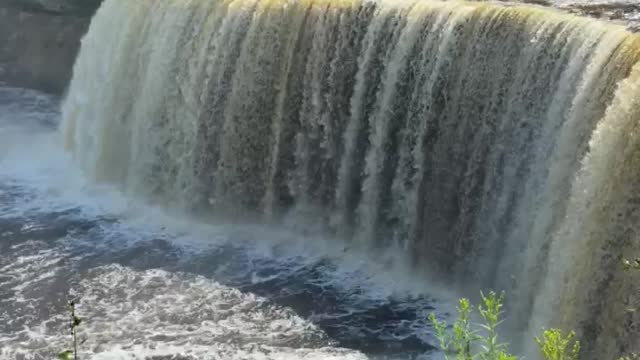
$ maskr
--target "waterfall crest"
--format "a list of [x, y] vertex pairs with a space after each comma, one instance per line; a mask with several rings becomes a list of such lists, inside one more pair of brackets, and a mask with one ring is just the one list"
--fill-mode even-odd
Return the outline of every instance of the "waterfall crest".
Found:
[[615, 25], [536, 8], [440, 1], [284, 0], [107, 0], [100, 8], [83, 43], [63, 111], [65, 144], [83, 170], [96, 181], [114, 183], [125, 190], [171, 206], [242, 214], [259, 213], [273, 219], [310, 213], [336, 235], [364, 248], [403, 248], [415, 265], [473, 287], [507, 290], [513, 332], [537, 332], [540, 327], [554, 325], [578, 329], [584, 338], [589, 359], [613, 358], [618, 352], [636, 350], [640, 318], [623, 310], [640, 302], [632, 290], [632, 280], [617, 268], [618, 256], [640, 252], [640, 179], [640, 129], [640, 38]]

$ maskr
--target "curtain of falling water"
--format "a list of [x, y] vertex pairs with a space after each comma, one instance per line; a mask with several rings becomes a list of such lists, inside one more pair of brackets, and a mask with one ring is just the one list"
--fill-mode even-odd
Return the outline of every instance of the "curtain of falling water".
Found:
[[427, 269], [476, 290], [491, 288], [508, 291], [511, 331], [535, 333], [540, 327], [554, 325], [576, 328], [586, 340], [588, 358], [601, 359], [640, 346], [631, 340], [639, 335], [640, 319], [623, 311], [637, 302], [628, 278], [617, 270], [617, 256], [638, 250], [638, 142], [640, 67], [631, 72], [640, 57], [640, 39], [617, 26], [539, 9], [471, 3], [427, 1], [265, 0], [107, 0], [98, 12], [84, 41], [64, 109], [63, 131], [67, 148], [94, 181], [115, 183], [127, 191], [170, 206], [247, 215], [261, 213], [270, 218], [314, 219], [337, 236], [363, 249], [402, 248], [417, 269]]

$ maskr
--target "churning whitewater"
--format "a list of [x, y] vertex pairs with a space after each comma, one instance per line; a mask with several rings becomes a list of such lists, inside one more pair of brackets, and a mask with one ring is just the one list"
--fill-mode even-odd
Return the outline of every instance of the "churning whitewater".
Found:
[[312, 237], [301, 238], [298, 234], [262, 226], [202, 223], [162, 211], [125, 196], [109, 186], [89, 184], [74, 168], [60, 145], [56, 127], [59, 120], [58, 99], [33, 91], [0, 86], [0, 359], [48, 360], [69, 346], [67, 300], [74, 299], [83, 322], [80, 331], [80, 359], [124, 360], [179, 359], [183, 360], [250, 359], [262, 360], [309, 359], [432, 359], [436, 354], [426, 316], [434, 310], [443, 318], [448, 306], [425, 293], [426, 286], [407, 277], [389, 273], [386, 267], [370, 262], [368, 258]]
[[639, 351], [640, 318], [625, 310], [640, 303], [630, 277], [618, 268], [619, 257], [639, 252], [639, 219], [640, 36], [630, 34], [623, 27], [537, 8], [458, 2], [421, 1], [271, 0], [107, 0], [98, 11], [83, 42], [63, 111], [64, 143], [86, 174], [94, 181], [114, 184], [130, 195], [141, 195], [155, 204], [217, 218], [272, 221], [292, 224], [304, 233], [319, 233], [345, 241], [347, 250], [373, 254], [400, 251], [417, 276], [434, 276], [456, 284], [472, 295], [480, 289], [506, 290], [508, 297], [508, 328], [514, 342], [537, 334], [544, 325], [578, 329], [587, 359], [607, 359], [624, 352]]

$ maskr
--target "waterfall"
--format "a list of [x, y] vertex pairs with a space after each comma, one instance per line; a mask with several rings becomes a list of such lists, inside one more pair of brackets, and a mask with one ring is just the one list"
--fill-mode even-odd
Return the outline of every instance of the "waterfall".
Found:
[[85, 173], [95, 181], [113, 183], [128, 192], [171, 207], [275, 220], [287, 218], [311, 219], [334, 236], [363, 249], [401, 248], [416, 270], [438, 275], [475, 292], [479, 289], [505, 290], [509, 297], [509, 325], [512, 333], [537, 334], [543, 325], [576, 329], [584, 340], [586, 358], [603, 359], [638, 348], [640, 318], [624, 309], [640, 304], [630, 275], [619, 270], [619, 257], [639, 255], [640, 218], [640, 38], [615, 25], [540, 8], [465, 2], [366, 0], [106, 0], [100, 8], [83, 42], [63, 111], [65, 144]]

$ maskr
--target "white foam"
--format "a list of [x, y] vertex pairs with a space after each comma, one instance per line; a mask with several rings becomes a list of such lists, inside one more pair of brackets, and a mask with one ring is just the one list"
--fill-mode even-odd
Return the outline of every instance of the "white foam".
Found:
[[[8, 275], [14, 297], [8, 300], [24, 303], [22, 307], [3, 316], [22, 316], [48, 299], [33, 299], [23, 293], [35, 287], [59, 281], [60, 271], [70, 271], [68, 262], [73, 249], [81, 244], [91, 246], [97, 254], [101, 247], [126, 246], [152, 239], [163, 239], [192, 256], [228, 244], [240, 249], [249, 261], [272, 261], [280, 265], [269, 275], [262, 275], [250, 267], [246, 268], [255, 284], [289, 276], [308, 267], [327, 261], [321, 275], [308, 281], [321, 288], [332, 287], [345, 293], [345, 311], [332, 314], [314, 314], [308, 319], [301, 318], [288, 308], [266, 303], [264, 298], [223, 285], [211, 279], [191, 274], [158, 270], [140, 270], [114, 265], [93, 268], [73, 285], [76, 295], [83, 300], [77, 310], [86, 320], [81, 329], [88, 340], [81, 348], [91, 359], [142, 359], [154, 356], [181, 356], [200, 359], [298, 359], [366, 358], [359, 352], [337, 348], [313, 322], [329, 317], [337, 318], [389, 300], [434, 293], [434, 287], [411, 274], [394, 255], [372, 261], [370, 254], [321, 237], [301, 236], [293, 231], [260, 225], [235, 225], [198, 222], [176, 213], [153, 207], [106, 186], [91, 184], [77, 171], [59, 143], [58, 134], [39, 122], [28, 127], [7, 122], [0, 123], [0, 197], [9, 196], [10, 202], [0, 206], [0, 220], [71, 211], [67, 216], [90, 221], [107, 218], [116, 220], [101, 224], [93, 230], [92, 236], [70, 233], [53, 244], [22, 243], [14, 251], [26, 253], [1, 266], [0, 273]], [[23, 331], [0, 333], [0, 358], [38, 358], [39, 354], [52, 354], [68, 345], [64, 309], [45, 320], [32, 316], [16, 319], [25, 323]], [[422, 320], [406, 325], [413, 335], [428, 337], [425, 314], [421, 314]], [[439, 291], [441, 311], [451, 311], [445, 305], [450, 295]], [[71, 262], [80, 260], [84, 255], [75, 255]]]
[[[357, 352], [332, 348], [320, 330], [288, 309], [266, 304], [264, 299], [224, 286], [200, 276], [156, 270], [139, 271], [116, 265], [94, 268], [78, 285], [73, 295], [81, 300], [76, 310], [85, 319], [78, 336], [88, 339], [81, 347], [81, 357], [95, 359], [144, 359], [151, 356], [176, 355], [197, 359], [242, 358], [250, 359], [337, 358], [361, 359], [365, 357]], [[20, 355], [36, 358], [38, 354], [53, 353], [68, 346], [64, 313], [42, 323], [25, 329], [16, 337], [26, 340], [16, 343], [15, 337], [0, 336], [3, 356], [8, 358]]]

